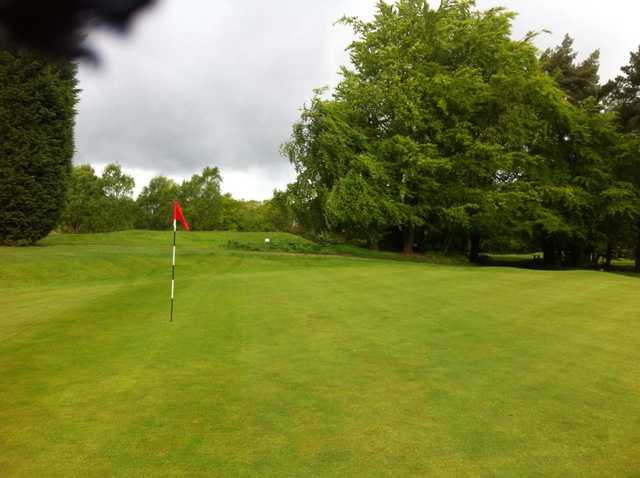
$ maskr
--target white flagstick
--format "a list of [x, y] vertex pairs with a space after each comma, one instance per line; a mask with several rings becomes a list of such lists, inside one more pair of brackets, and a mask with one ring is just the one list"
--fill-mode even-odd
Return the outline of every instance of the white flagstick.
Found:
[[170, 322], [173, 322], [173, 316], [175, 293], [175, 276], [176, 254], [176, 237], [177, 225], [177, 221], [174, 217], [173, 226], [173, 244], [172, 267], [172, 273], [171, 296], [171, 307]]

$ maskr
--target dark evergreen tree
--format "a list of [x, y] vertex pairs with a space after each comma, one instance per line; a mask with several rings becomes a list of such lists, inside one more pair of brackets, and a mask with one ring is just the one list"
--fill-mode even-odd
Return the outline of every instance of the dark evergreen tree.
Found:
[[74, 146], [75, 107], [78, 93], [75, 64], [69, 62], [48, 60], [27, 51], [0, 51], [0, 243], [8, 245], [29, 245], [45, 237], [57, 224], [65, 204], [66, 181], [70, 172]]
[[579, 104], [590, 98], [597, 98], [600, 93], [600, 80], [599, 76], [600, 50], [593, 51], [582, 63], [577, 61], [578, 54], [573, 48], [574, 40], [567, 34], [561, 44], [555, 48], [546, 50], [541, 56], [540, 60], [543, 68], [560, 86], [574, 104]]
[[619, 121], [620, 126], [624, 132], [631, 133], [640, 134], [640, 46], [637, 51], [631, 53], [630, 63], [622, 68], [622, 75], [620, 75], [605, 86], [607, 105], [618, 113]]
[[623, 147], [623, 153], [618, 156], [614, 166], [617, 179], [627, 185], [624, 197], [625, 201], [627, 216], [636, 218], [631, 228], [624, 227], [625, 232], [631, 230], [634, 238], [631, 245], [635, 250], [635, 270], [640, 273], [640, 46], [637, 51], [631, 53], [630, 63], [622, 68], [622, 74], [607, 84], [604, 88], [606, 95], [605, 99], [607, 106], [617, 114], [619, 128], [625, 135]]

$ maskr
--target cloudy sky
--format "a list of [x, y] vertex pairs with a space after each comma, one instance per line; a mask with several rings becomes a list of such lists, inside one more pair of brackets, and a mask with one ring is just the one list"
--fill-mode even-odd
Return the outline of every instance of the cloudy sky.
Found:
[[[209, 165], [219, 166], [223, 174], [223, 190], [244, 199], [267, 199], [275, 187], [282, 188], [293, 179], [293, 172], [287, 161], [280, 156], [279, 147], [288, 137], [302, 105], [310, 99], [313, 88], [336, 84], [338, 67], [348, 60], [344, 50], [351, 38], [348, 29], [333, 23], [344, 14], [371, 18], [376, 0], [161, 0], [158, 6], [138, 19], [130, 35], [123, 38], [100, 32], [90, 38], [101, 54], [102, 66], [80, 65], [80, 81], [82, 90], [78, 121], [76, 164], [91, 163], [99, 172], [106, 163], [117, 162], [136, 179], [138, 192], [153, 175], [162, 174], [181, 180]], [[558, 44], [566, 31], [575, 38], [577, 49], [585, 55], [598, 48], [602, 51], [602, 78], [614, 77], [640, 43], [637, 21], [640, 16], [640, 1], [629, 0], [478, 0], [480, 8], [501, 5], [520, 13], [513, 34], [519, 38], [531, 30], [550, 29], [552, 34], [541, 36], [537, 41], [540, 48]]]

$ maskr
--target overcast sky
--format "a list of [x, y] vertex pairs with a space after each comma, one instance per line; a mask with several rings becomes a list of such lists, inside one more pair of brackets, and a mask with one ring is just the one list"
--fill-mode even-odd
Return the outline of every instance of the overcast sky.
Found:
[[[267, 199], [275, 187], [282, 188], [294, 178], [290, 165], [279, 154], [279, 145], [288, 139], [292, 124], [299, 116], [300, 107], [311, 98], [313, 88], [336, 84], [338, 67], [347, 61], [345, 50], [351, 38], [349, 30], [333, 23], [344, 14], [371, 18], [375, 8], [376, 0], [161, 0], [158, 6], [137, 19], [130, 35], [124, 38], [105, 33], [94, 34], [90, 39], [101, 55], [102, 65], [99, 69], [82, 64], [80, 70], [81, 101], [79, 107], [76, 164], [91, 163], [99, 172], [106, 163], [117, 162], [136, 179], [137, 193], [155, 174], [167, 175], [179, 181], [209, 165], [219, 166], [223, 174], [223, 190], [244, 199]], [[585, 55], [598, 48], [602, 51], [601, 76], [605, 79], [615, 76], [640, 43], [640, 2], [632, 0], [481, 0], [477, 2], [481, 8], [501, 5], [518, 12], [514, 35], [521, 38], [530, 30], [550, 29], [553, 34], [541, 36], [537, 41], [540, 48], [558, 44], [566, 31], [576, 39], [576, 49]]]

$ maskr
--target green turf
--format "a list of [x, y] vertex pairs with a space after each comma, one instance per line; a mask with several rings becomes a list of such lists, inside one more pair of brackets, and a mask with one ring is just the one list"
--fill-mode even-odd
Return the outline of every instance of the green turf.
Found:
[[640, 477], [640, 279], [585, 270], [560, 272], [454, 266], [355, 258], [236, 252], [223, 247], [230, 240], [264, 240], [264, 234], [180, 234], [176, 323], [168, 324], [169, 233], [136, 232], [93, 236], [51, 236], [40, 248], [0, 250], [0, 476], [73, 477], [131, 476], [276, 477], [323, 476], [392, 477]]

